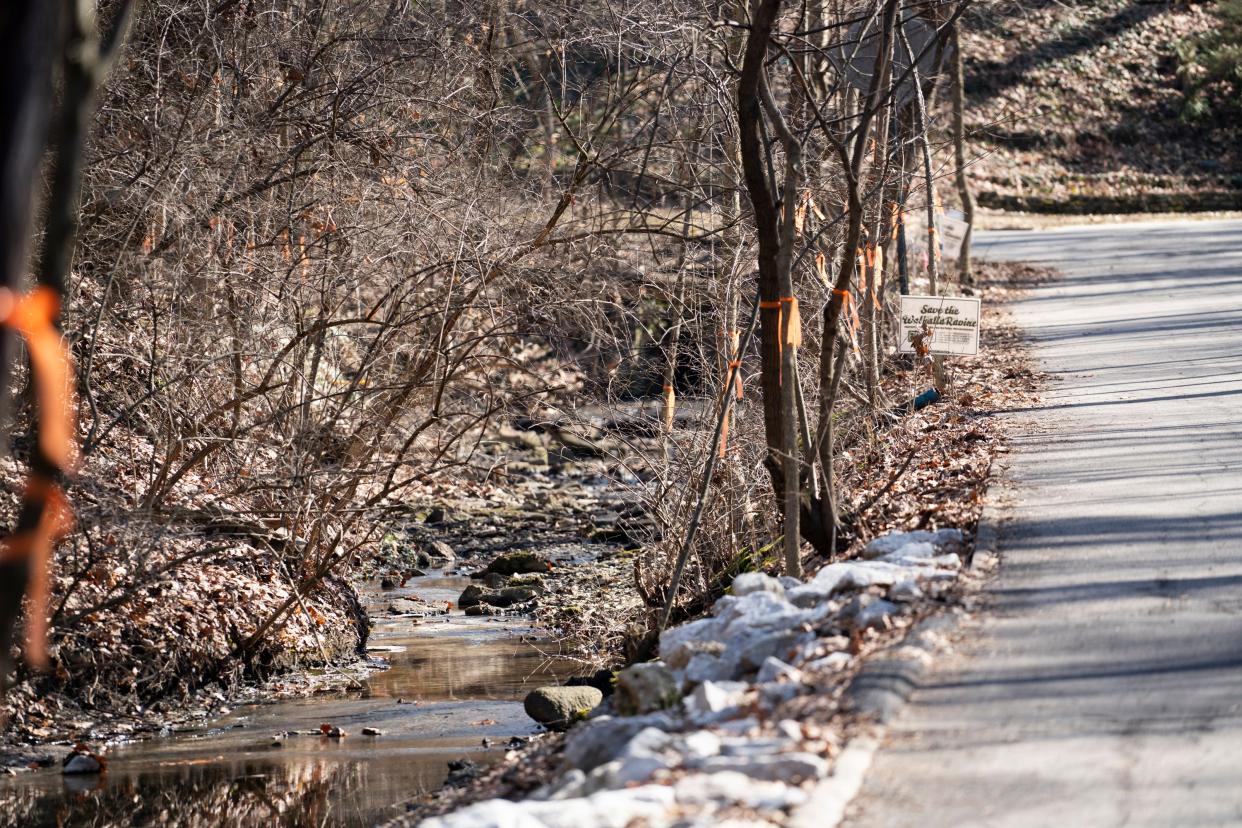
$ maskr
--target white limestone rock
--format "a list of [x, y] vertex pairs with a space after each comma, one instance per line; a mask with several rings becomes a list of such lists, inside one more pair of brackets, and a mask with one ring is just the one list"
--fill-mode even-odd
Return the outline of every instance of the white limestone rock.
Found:
[[732, 659], [728, 659], [706, 653], [699, 653], [693, 657], [682, 672], [683, 681], [686, 688], [709, 681], [724, 681], [733, 679], [737, 663]]
[[709, 773], [725, 771], [733, 771], [755, 779], [795, 783], [822, 778], [828, 774], [830, 765], [826, 760], [813, 754], [801, 752], [748, 756], [720, 756], [708, 758], [698, 763], [698, 768]]
[[808, 795], [799, 788], [783, 784], [778, 781], [761, 781], [733, 770], [689, 775], [678, 781], [675, 787], [677, 802], [682, 805], [703, 805], [721, 803], [736, 804], [761, 812], [768, 812], [787, 809], [805, 802]]
[[861, 557], [868, 559], [879, 558], [893, 553], [909, 543], [927, 543], [949, 552], [958, 552], [964, 547], [964, 535], [960, 529], [952, 528], [945, 528], [932, 532], [920, 530], [911, 532], [895, 532], [872, 539], [862, 550]]
[[564, 757], [569, 765], [587, 772], [620, 756], [635, 736], [649, 727], [666, 732], [674, 728], [675, 721], [669, 713], [661, 712], [644, 716], [626, 717], [601, 716], [587, 721], [570, 731], [565, 740]]
[[682, 644], [694, 641], [720, 641], [724, 624], [720, 619], [712, 617], [706, 617], [664, 630], [660, 637], [659, 648], [661, 654], [670, 653]]
[[747, 683], [727, 681], [717, 682], [707, 681], [698, 686], [685, 700], [686, 712], [693, 717], [713, 717], [736, 710], [744, 701], [752, 686]]
[[805, 663], [801, 668], [804, 674], [824, 672], [837, 672], [850, 665], [854, 657], [847, 652], [838, 651]]
[[779, 659], [774, 657], [769, 657], [762, 663], [757, 676], [757, 682], [762, 683], [774, 682], [781, 680], [796, 683], [801, 682], [801, 674], [799, 670]]
[[913, 602], [923, 598], [925, 593], [919, 584], [917, 578], [910, 577], [897, 582], [889, 589], [888, 596], [890, 600], [897, 602]]
[[732, 594], [740, 597], [756, 592], [768, 592], [783, 597], [785, 593], [785, 587], [777, 579], [765, 574], [757, 572], [746, 572], [735, 577], [732, 584]]

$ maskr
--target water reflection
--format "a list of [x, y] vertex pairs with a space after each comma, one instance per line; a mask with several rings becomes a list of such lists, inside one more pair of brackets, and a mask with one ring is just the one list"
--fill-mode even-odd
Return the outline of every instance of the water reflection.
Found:
[[[406, 590], [373, 597], [378, 617], [371, 643], [388, 648], [391, 670], [374, 675], [366, 692], [349, 697], [304, 699], [238, 709], [200, 733], [142, 743], [110, 751], [108, 772], [100, 777], [64, 777], [54, 768], [0, 781], [0, 824], [12, 826], [240, 826], [370, 826], [402, 811], [406, 800], [443, 784], [448, 760], [467, 757], [481, 763], [498, 760], [509, 737], [534, 732], [518, 701], [530, 687], [566, 675], [571, 667], [529, 640], [529, 631], [511, 625], [457, 616], [441, 622], [382, 617], [389, 598], [414, 594], [427, 600], [452, 600], [467, 582], [454, 577], [413, 580]], [[316, 731], [321, 722], [331, 722], [351, 734], [340, 741], [307, 734], [275, 739], [275, 733]], [[384, 731], [378, 738], [359, 735], [363, 725]], [[484, 750], [484, 738], [494, 746]]]
[[317, 763], [295, 767], [280, 763], [212, 762], [203, 765], [103, 781], [67, 780], [60, 791], [31, 786], [5, 792], [0, 798], [9, 826], [184, 826], [190, 828], [224, 825], [251, 826], [305, 826], [312, 825], [369, 826], [378, 815], [371, 806], [373, 799], [369, 765]]

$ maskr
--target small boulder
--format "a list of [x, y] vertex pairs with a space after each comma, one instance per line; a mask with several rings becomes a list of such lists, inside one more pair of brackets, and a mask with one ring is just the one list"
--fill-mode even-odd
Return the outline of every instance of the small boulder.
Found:
[[448, 773], [444, 785], [451, 787], [463, 787], [481, 775], [483, 769], [475, 762], [467, 758], [456, 760], [451, 760], [447, 763]]
[[688, 713], [699, 716], [709, 716], [730, 711], [738, 707], [745, 701], [750, 685], [744, 682], [723, 681], [719, 682], [705, 681], [684, 701]]
[[474, 584], [469, 584], [460, 595], [457, 602], [458, 606], [463, 609], [478, 605], [482, 602], [482, 596], [486, 593], [483, 589]]
[[862, 551], [861, 556], [868, 559], [880, 558], [894, 553], [910, 543], [927, 543], [945, 552], [960, 553], [964, 547], [964, 533], [958, 528], [945, 528], [933, 532], [923, 530], [908, 532], [894, 532], [875, 538], [868, 542]]
[[545, 573], [528, 573], [526, 574], [513, 576], [507, 579], [507, 586], [514, 587], [523, 587], [539, 592], [546, 590]]
[[757, 592], [769, 592], [782, 597], [785, 595], [785, 587], [775, 578], [759, 572], [746, 572], [735, 577], [732, 586], [732, 593], [737, 596], [742, 596]]
[[413, 598], [397, 598], [390, 603], [388, 609], [389, 613], [395, 615], [415, 615], [422, 616], [443, 615], [447, 610], [443, 603], [435, 604]]
[[564, 755], [566, 762], [573, 767], [588, 772], [620, 756], [632, 738], [645, 729], [650, 727], [666, 731], [674, 727], [674, 720], [666, 711], [637, 717], [619, 717], [603, 716], [592, 719], [570, 732], [566, 737]]
[[786, 660], [793, 649], [815, 635], [796, 630], [781, 630], [771, 633], [752, 636], [733, 648], [737, 655], [737, 663], [743, 671], [758, 670], [769, 657], [775, 657]]
[[803, 672], [816, 673], [834, 673], [843, 669], [851, 663], [854, 658], [850, 653], [843, 651], [837, 651], [805, 663], [802, 668]]
[[698, 652], [690, 659], [684, 668], [683, 677], [688, 688], [693, 685], [708, 681], [722, 681], [731, 679], [736, 673], [736, 663], [719, 655], [707, 652]]
[[452, 563], [456, 561], [456, 554], [452, 547], [447, 543], [441, 540], [433, 540], [423, 544], [423, 551], [430, 560], [439, 563], [443, 565]]
[[891, 617], [900, 613], [901, 608], [896, 604], [867, 593], [863, 593], [857, 596], [841, 610], [841, 620], [855, 630], [861, 631], [870, 628], [885, 630], [892, 625]]
[[767, 683], [782, 680], [797, 683], [801, 682], [802, 677], [800, 671], [788, 664], [774, 657], [768, 657], [761, 666], [756, 680], [761, 683]]
[[912, 602], [924, 597], [924, 593], [922, 589], [915, 578], [911, 577], [902, 580], [893, 585], [889, 590], [888, 596], [890, 600], [898, 602]]
[[550, 571], [551, 567], [550, 563], [531, 551], [519, 551], [504, 554], [492, 561], [485, 570], [485, 574], [490, 573], [495, 573], [503, 575], [512, 575], [530, 573], [540, 573]]
[[628, 716], [645, 714], [661, 710], [672, 709], [680, 703], [680, 689], [678, 680], [667, 666], [659, 662], [637, 664], [623, 670], [617, 675], [614, 699], [614, 705], [618, 713]]
[[506, 587], [497, 592], [484, 596], [484, 601], [495, 606], [510, 606], [523, 603], [532, 600], [535, 596], [534, 590], [524, 587]]
[[691, 640], [679, 643], [666, 653], [661, 653], [664, 662], [671, 668], [677, 670], [685, 669], [694, 657], [701, 654], [705, 654], [718, 657], [722, 655], [726, 648], [723, 642], [715, 641]]
[[597, 688], [586, 686], [544, 686], [531, 691], [524, 700], [524, 711], [534, 720], [553, 730], [566, 729], [576, 721], [582, 718], [603, 701], [603, 694]]
[[802, 752], [751, 756], [717, 756], [708, 758], [696, 764], [698, 768], [708, 773], [737, 772], [754, 779], [795, 784], [807, 780], [823, 778], [828, 775], [829, 763], [821, 757]]
[[105, 760], [100, 756], [94, 754], [84, 745], [80, 743], [75, 745], [73, 750], [64, 759], [62, 765], [62, 775], [85, 775], [102, 773], [106, 765]]

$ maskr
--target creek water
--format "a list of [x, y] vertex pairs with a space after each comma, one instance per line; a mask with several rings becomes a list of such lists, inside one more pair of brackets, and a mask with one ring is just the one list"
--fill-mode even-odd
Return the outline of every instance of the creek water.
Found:
[[[574, 665], [552, 653], [515, 619], [471, 618], [456, 611], [446, 616], [421, 620], [384, 614], [392, 598], [415, 597], [428, 601], [454, 601], [470, 580], [463, 577], [435, 575], [410, 580], [403, 589], [363, 595], [374, 622], [369, 642], [373, 653], [389, 660], [389, 669], [370, 675], [363, 691], [241, 707], [196, 731], [109, 748], [106, 773], [72, 778], [53, 767], [0, 780], [0, 824], [33, 828], [44, 826], [239, 826], [373, 826], [404, 812], [408, 799], [443, 785], [449, 760], [468, 758], [481, 764], [500, 759], [510, 738], [535, 733], [535, 725], [523, 714], [521, 699], [529, 689], [571, 675]], [[346, 730], [344, 739], [299, 734], [276, 739], [276, 733], [317, 731], [323, 722]], [[379, 736], [361, 736], [363, 726], [383, 731]]]

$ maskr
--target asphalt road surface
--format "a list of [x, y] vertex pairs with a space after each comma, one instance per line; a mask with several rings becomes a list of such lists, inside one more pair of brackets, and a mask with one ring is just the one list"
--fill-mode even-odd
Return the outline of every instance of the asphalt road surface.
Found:
[[1065, 279], [1038, 289], [1015, 307], [1015, 315], [1031, 336], [1037, 358], [1053, 378], [1035, 410], [1013, 413], [1020, 425], [1006, 476], [1011, 482], [999, 532], [1000, 573], [989, 589], [992, 604], [960, 654], [931, 669], [877, 754], [845, 824], [852, 826], [1242, 826], [1242, 221], [1158, 223], [980, 234], [979, 255], [1056, 266]]

